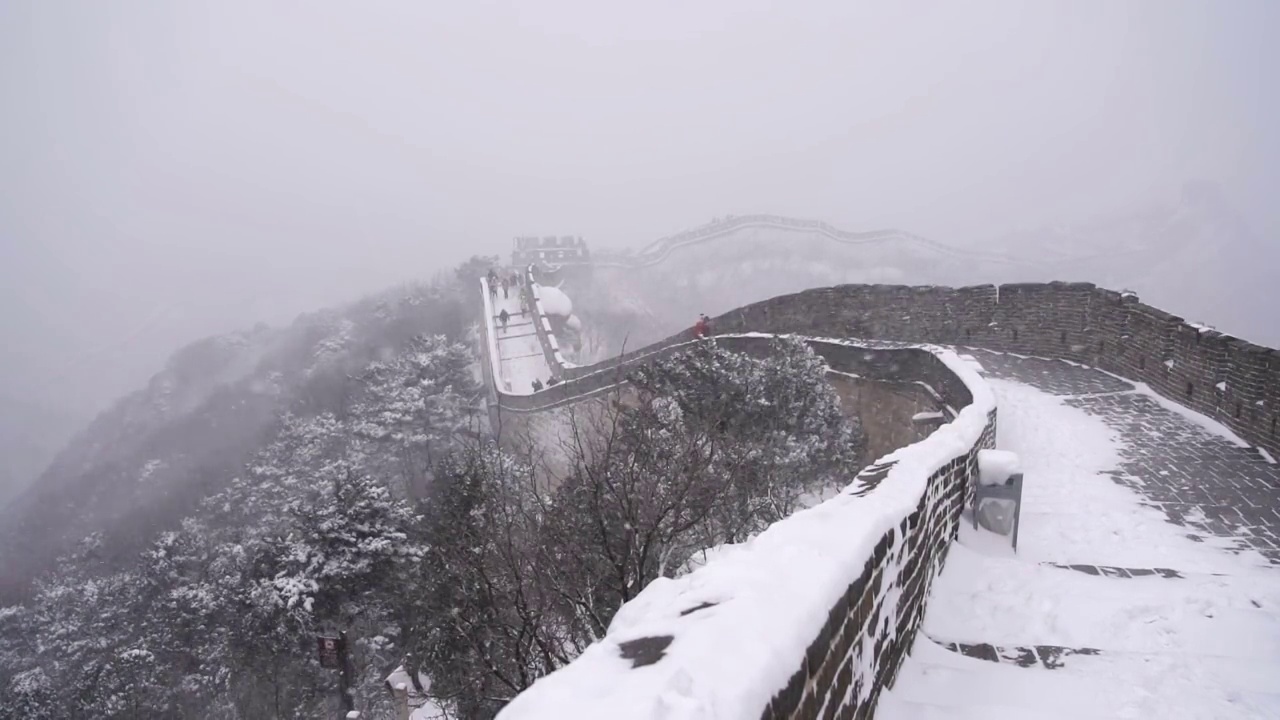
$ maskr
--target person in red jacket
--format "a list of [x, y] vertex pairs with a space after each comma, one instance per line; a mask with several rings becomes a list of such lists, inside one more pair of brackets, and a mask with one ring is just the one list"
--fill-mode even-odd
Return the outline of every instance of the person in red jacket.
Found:
[[707, 337], [710, 333], [710, 327], [708, 318], [704, 315], [701, 315], [693, 328], [696, 338], [702, 338]]

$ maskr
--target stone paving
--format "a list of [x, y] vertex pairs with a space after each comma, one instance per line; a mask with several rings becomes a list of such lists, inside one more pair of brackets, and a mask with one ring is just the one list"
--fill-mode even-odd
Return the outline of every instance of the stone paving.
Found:
[[[958, 348], [979, 363], [986, 378], [1018, 382], [1026, 388], [1001, 383], [994, 389], [1006, 412], [997, 416], [1006, 444], [1032, 460], [1042, 484], [1028, 499], [1043, 530], [1027, 552], [1015, 554], [975, 532], [959, 541], [931, 593], [925, 621], [909, 655], [875, 713], [877, 720], [996, 720], [1157, 717], [1196, 720], [1203, 718], [1280, 718], [1280, 571], [1280, 467], [1205, 426], [1204, 420], [1154, 397], [1127, 380], [1079, 364]], [[1048, 394], [1092, 417], [1078, 429], [1050, 424], [1078, 417], [1042, 395]], [[1160, 513], [1134, 512], [1135, 497], [1104, 487], [1108, 478]], [[1078, 509], [1068, 482], [1082, 480]], [[1032, 430], [1012, 430], [1039, 418], [1047, 422]], [[1117, 442], [1108, 442], [1099, 422], [1111, 429]], [[1107, 454], [1104, 458], [1087, 457], [1089, 446]], [[1191, 548], [1178, 535], [1206, 544]]]
[[1111, 475], [1115, 481], [1139, 493], [1150, 506], [1160, 509], [1169, 520], [1187, 529], [1190, 539], [1221, 538], [1236, 552], [1257, 551], [1261, 562], [1280, 568], [1280, 465], [1270, 464], [1256, 449], [1239, 447], [1224, 438], [1208, 432], [1147, 395], [1138, 392], [1132, 383], [1095, 369], [1058, 361], [973, 350], [969, 351], [982, 365], [986, 376], [1022, 382], [1052, 394], [1065, 397], [1067, 402], [1100, 418], [1117, 431], [1125, 444], [1120, 467]]
[[943, 648], [971, 658], [997, 663], [1011, 664], [1026, 668], [1038, 665], [1050, 671], [1066, 667], [1066, 659], [1074, 655], [1095, 656], [1102, 654], [1101, 650], [1094, 648], [1070, 648], [1053, 645], [1042, 645], [1019, 647], [1000, 646], [987, 643], [966, 643], [944, 642], [929, 638], [933, 642]]

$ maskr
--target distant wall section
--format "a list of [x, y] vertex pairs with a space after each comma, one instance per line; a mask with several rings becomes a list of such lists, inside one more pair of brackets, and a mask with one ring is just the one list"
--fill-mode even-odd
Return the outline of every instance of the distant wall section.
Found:
[[[1050, 283], [989, 285], [955, 288], [929, 286], [843, 285], [776, 297], [728, 312], [712, 320], [713, 333], [763, 332], [965, 346], [1072, 361], [1096, 367], [1148, 385], [1159, 394], [1218, 421], [1252, 445], [1280, 458], [1280, 352], [1195, 324], [1140, 302], [1136, 295], [1099, 288], [1089, 283]], [[657, 344], [602, 363], [570, 370], [569, 377], [599, 373], [670, 344], [694, 339], [690, 330]]]

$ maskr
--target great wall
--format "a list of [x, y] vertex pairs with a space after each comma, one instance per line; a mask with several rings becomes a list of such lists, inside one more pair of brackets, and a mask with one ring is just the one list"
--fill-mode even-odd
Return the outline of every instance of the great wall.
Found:
[[[1185, 321], [1141, 302], [1136, 296], [1075, 282], [963, 287], [848, 285], [815, 289], [756, 302], [712, 319], [717, 342], [754, 353], [774, 334], [803, 335], [827, 361], [833, 378], [894, 388], [891, 399], [858, 411], [866, 425], [896, 402], [894, 440], [879, 443], [884, 454], [865, 468], [849, 468], [850, 485], [842, 495], [772, 526], [742, 552], [724, 561], [741, 575], [704, 569], [653, 586], [622, 610], [607, 636], [569, 666], [537, 682], [503, 711], [502, 720], [549, 717], [674, 718], [872, 718], [882, 691], [892, 686], [917, 635], [931, 587], [957, 534], [961, 512], [970, 502], [977, 451], [994, 446], [998, 414], [995, 398], [983, 377], [968, 368], [962, 353], [988, 351], [1014, 358], [1031, 356], [1149, 386], [1157, 395], [1224, 425], [1249, 445], [1240, 457], [1263, 466], [1280, 452], [1280, 353]], [[483, 348], [490, 418], [499, 428], [505, 415], [526, 416], [594, 397], [615, 388], [628, 368], [696, 342], [691, 330], [596, 365], [577, 367], [565, 364], [544, 317], [534, 317], [546, 364], [563, 381], [538, 392], [510, 393], [499, 386], [495, 344]], [[715, 228], [661, 240], [626, 262], [658, 263], [685, 243], [717, 235]], [[845, 233], [820, 229], [841, 242], [881, 242], [895, 233]], [[601, 687], [600, 669], [625, 660], [637, 669]], [[730, 223], [804, 223], [770, 216], [749, 216]], [[926, 428], [911, 420], [928, 409], [942, 418]], [[797, 546], [822, 560], [796, 563]], [[527, 274], [521, 291], [537, 292]], [[762, 614], [771, 614], [771, 623], [753, 623]], [[766, 592], [739, 577], [755, 578]]]

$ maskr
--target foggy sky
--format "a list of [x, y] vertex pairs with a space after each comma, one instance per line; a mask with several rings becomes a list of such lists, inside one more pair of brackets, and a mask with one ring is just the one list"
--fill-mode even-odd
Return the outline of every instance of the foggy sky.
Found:
[[1273, 75], [1280, 58], [1270, 35], [1280, 24], [1280, 3], [1260, 1], [777, 2], [753, 0], [606, 2], [116, 2], [9, 0], [0, 4], [0, 334], [0, 393], [81, 414], [141, 385], [177, 345], [214, 332], [274, 322], [446, 267], [474, 253], [506, 251], [514, 234], [582, 234], [593, 246], [636, 245], [727, 213], [767, 212], [826, 220], [850, 229], [896, 226], [954, 244], [1169, 197], [1190, 177], [1218, 180], [1258, 233], [1276, 240], [1280, 211], [1271, 201], [1280, 183], [1280, 95]]

